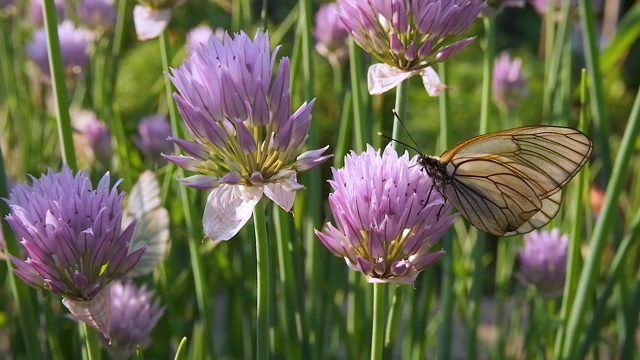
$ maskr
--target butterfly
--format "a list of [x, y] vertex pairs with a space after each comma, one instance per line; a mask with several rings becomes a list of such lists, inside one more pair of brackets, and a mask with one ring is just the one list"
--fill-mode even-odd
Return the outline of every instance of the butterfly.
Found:
[[562, 200], [563, 188], [587, 162], [592, 151], [592, 142], [585, 134], [573, 128], [553, 126], [528, 126], [491, 133], [474, 137], [447, 150], [439, 157], [419, 154], [418, 161], [432, 179], [434, 187], [476, 228], [496, 236], [510, 236], [527, 233], [548, 224], [557, 214]]
[[122, 226], [124, 230], [135, 218], [137, 222], [129, 247], [129, 253], [146, 246], [146, 250], [133, 269], [127, 273], [126, 277], [133, 278], [145, 275], [151, 272], [158, 264], [164, 260], [169, 249], [169, 212], [161, 205], [160, 188], [159, 182], [152, 171], [146, 169], [140, 176], [131, 191], [123, 215]]

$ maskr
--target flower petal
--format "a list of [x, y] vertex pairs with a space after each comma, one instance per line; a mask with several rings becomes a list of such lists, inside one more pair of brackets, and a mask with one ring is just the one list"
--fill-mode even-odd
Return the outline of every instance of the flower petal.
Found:
[[368, 72], [368, 88], [371, 95], [379, 95], [393, 88], [406, 79], [418, 73], [417, 71], [405, 71], [386, 64], [379, 63], [370, 66]]
[[138, 39], [143, 41], [155, 38], [166, 28], [171, 18], [171, 8], [157, 9], [153, 9], [140, 5], [136, 5], [133, 12], [135, 29]]
[[206, 237], [215, 241], [224, 240], [228, 240], [238, 233], [238, 232], [246, 223], [249, 219], [256, 204], [261, 198], [263, 194], [262, 187], [250, 187], [239, 185], [231, 185], [223, 184], [211, 191], [208, 197], [203, 218], [203, 228]]
[[420, 75], [422, 78], [423, 83], [428, 94], [433, 97], [438, 96], [445, 90], [447, 89], [447, 86], [441, 82], [439, 77], [435, 70], [431, 67], [426, 67], [420, 71]]
[[286, 211], [290, 213], [292, 206], [295, 199], [295, 191], [289, 191], [283, 188], [282, 184], [276, 183], [271, 184], [267, 184], [264, 189], [264, 192], [266, 196], [277, 204]]

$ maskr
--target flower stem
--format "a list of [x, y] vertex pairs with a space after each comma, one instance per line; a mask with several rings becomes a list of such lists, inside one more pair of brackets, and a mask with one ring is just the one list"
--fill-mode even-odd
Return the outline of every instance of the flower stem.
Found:
[[589, 77], [591, 106], [592, 114], [597, 145], [595, 147], [599, 152], [599, 158], [602, 164], [602, 169], [600, 176], [606, 185], [609, 180], [609, 178], [613, 176], [611, 158], [611, 152], [609, 142], [610, 135], [609, 124], [610, 121], [606, 105], [603, 82], [604, 77], [600, 70], [600, 53], [596, 28], [597, 21], [595, 19], [592, 1], [588, 0], [578, 0], [578, 5], [580, 16], [580, 23], [583, 35], [584, 55], [588, 77]]
[[402, 286], [396, 286], [395, 292], [391, 302], [390, 310], [387, 322], [384, 343], [385, 358], [391, 359], [393, 354], [393, 349], [396, 344], [395, 343], [396, 336], [399, 323], [402, 316], [402, 308], [404, 295]]
[[257, 271], [257, 332], [256, 359], [268, 359], [270, 355], [269, 344], [270, 308], [269, 298], [270, 292], [270, 262], [269, 247], [264, 210], [265, 212], [264, 201], [259, 201], [256, 205], [253, 211], [253, 215], [255, 231], [256, 245]]
[[[202, 321], [209, 353], [213, 357], [215, 353], [214, 350], [214, 335], [210, 325], [213, 318], [210, 309], [206, 304], [205, 290], [207, 287], [205, 283], [206, 278], [197, 246], [195, 242], [196, 237], [195, 222], [191, 209], [193, 202], [189, 193], [184, 186], [179, 186], [179, 193], [185, 220], [186, 229], [190, 256], [190, 261], [193, 273], [196, 296], [199, 311], [203, 319]], [[172, 95], [173, 89], [170, 80], [165, 75], [165, 92], [172, 132], [177, 137], [182, 137], [182, 132], [178, 126], [178, 118], [176, 106], [174, 105]], [[160, 35], [159, 39], [160, 43], [162, 64], [165, 72], [169, 72], [170, 56], [170, 44], [165, 30]], [[176, 167], [175, 172], [178, 178], [184, 177], [183, 169]]]
[[385, 297], [386, 287], [384, 283], [373, 283], [373, 317], [371, 351], [371, 360], [381, 360], [382, 358], [384, 346], [385, 320], [384, 310], [385, 308]]
[[55, 5], [53, 0], [44, 0], [44, 21], [46, 32], [50, 69], [51, 80], [53, 87], [54, 103], [56, 115], [61, 154], [64, 162], [72, 169], [77, 169], [75, 150], [72, 139], [72, 133], [70, 117], [68, 109], [68, 104], [67, 93], [62, 62], [60, 45], [59, 41], [57, 28], [58, 24]]
[[364, 125], [365, 113], [364, 101], [362, 97], [362, 93], [363, 89], [361, 73], [362, 57], [360, 49], [353, 39], [349, 39], [349, 47], [350, 73], [352, 90], [353, 106], [354, 130], [354, 151], [359, 152], [363, 151], [368, 139], [368, 135], [365, 135]]
[[495, 21], [494, 17], [488, 16], [483, 18], [483, 20], [485, 31], [485, 46], [483, 56], [483, 71], [482, 94], [480, 125], [479, 134], [486, 134], [489, 130], [488, 120], [491, 115], [490, 107], [491, 107], [492, 82], [493, 74], [493, 68], [495, 60], [495, 53], [496, 31]]
[[[554, 358], [559, 358], [565, 334], [564, 329], [566, 327], [571, 308], [572, 308], [575, 296], [578, 279], [581, 270], [580, 266], [582, 259], [581, 252], [582, 240], [583, 236], [582, 232], [583, 222], [577, 220], [584, 216], [584, 205], [585, 191], [587, 187], [588, 175], [587, 171], [581, 171], [577, 176], [577, 185], [573, 211], [574, 224], [571, 230], [568, 246], [567, 257], [566, 278], [560, 313], [560, 318], [562, 322], [558, 329], [556, 336], [554, 354]], [[581, 101], [580, 118], [581, 128], [585, 129], [588, 116], [587, 91], [587, 86], [586, 71], [583, 69], [581, 77], [580, 94]], [[604, 293], [600, 298], [605, 297]]]
[[290, 340], [287, 342], [289, 358], [302, 358], [302, 347], [307, 339], [304, 332], [304, 313], [301, 309], [298, 299], [299, 293], [296, 276], [294, 268], [293, 253], [290, 230], [290, 217], [283, 216], [283, 210], [275, 204], [273, 206], [273, 216], [275, 225], [276, 239], [276, 244], [278, 255], [278, 261], [280, 281], [285, 293], [284, 305], [286, 321], [285, 326], [286, 334]]
[[[442, 321], [440, 332], [438, 351], [438, 357], [442, 359], [451, 359], [453, 327], [453, 318], [455, 298], [453, 289], [454, 287], [453, 265], [454, 261], [453, 254], [453, 238], [450, 231], [445, 234], [442, 240], [442, 245], [445, 252], [441, 260], [442, 266], [442, 283], [441, 287]], [[439, 97], [439, 109], [440, 127], [439, 142], [440, 152], [448, 148], [450, 143], [450, 132], [449, 109], [450, 103], [449, 92], [445, 91]], [[446, 84], [448, 82], [449, 74], [447, 61], [439, 64], [439, 74], [442, 82]]]
[[98, 342], [97, 332], [84, 322], [80, 322], [80, 328], [79, 330], [81, 335], [85, 341], [84, 345], [85, 347], [85, 354], [84, 358], [88, 360], [101, 360], [100, 349]]
[[[400, 135], [401, 128], [405, 128], [400, 124], [400, 121], [407, 121], [408, 89], [409, 91], [409, 79], [406, 79], [397, 86], [396, 90], [395, 111], [397, 115], [393, 115], [393, 123], [392, 138], [397, 140], [401, 140]], [[396, 149], [398, 148], [399, 144], [398, 142], [394, 142], [392, 146]]]

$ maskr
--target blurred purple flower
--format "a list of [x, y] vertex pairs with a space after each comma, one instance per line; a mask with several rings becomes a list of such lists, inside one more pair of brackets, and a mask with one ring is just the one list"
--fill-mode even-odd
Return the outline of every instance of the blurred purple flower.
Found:
[[134, 6], [133, 17], [136, 34], [139, 40], [144, 41], [158, 37], [168, 25], [171, 19], [172, 9], [187, 0], [138, 0], [138, 4]]
[[113, 153], [113, 148], [111, 135], [109, 130], [105, 124], [97, 118], [97, 115], [91, 111], [72, 109], [71, 113], [72, 125], [76, 133], [74, 133], [74, 142], [79, 151], [78, 155], [82, 155], [90, 161], [86, 166], [90, 166], [92, 160], [97, 160], [103, 167], [108, 168], [110, 164]]
[[0, 0], [0, 15], [9, 13], [13, 13], [13, 8], [15, 4], [15, 0]]
[[433, 73], [425, 74], [424, 70], [436, 63], [441, 62], [465, 48], [475, 37], [465, 38], [463, 36], [478, 15], [488, 5], [475, 0], [339, 0], [343, 10], [339, 16], [344, 26], [350, 33], [358, 45], [378, 58], [383, 64], [372, 65], [369, 70], [369, 90], [371, 94], [380, 94], [394, 87], [406, 78], [415, 75], [421, 75], [430, 95], [436, 96], [444, 89], [439, 84], [439, 79], [434, 79]]
[[153, 300], [154, 292], [147, 290], [145, 284], [138, 288], [132, 281], [123, 282], [117, 281], [110, 286], [111, 302], [111, 320], [109, 333], [111, 338], [111, 343], [105, 337], [101, 338], [101, 344], [107, 349], [114, 359], [127, 359], [135, 352], [138, 345], [143, 349], [147, 348], [151, 342], [150, 334], [165, 311], [157, 299]]
[[522, 63], [522, 59], [517, 57], [512, 60], [505, 51], [496, 60], [494, 65], [493, 88], [493, 100], [499, 107], [506, 111], [514, 110], [519, 100], [526, 96], [528, 91], [526, 82], [521, 73]]
[[[68, 75], [80, 74], [84, 69], [88, 62], [88, 52], [89, 46], [94, 39], [94, 35], [91, 31], [75, 27], [70, 21], [66, 20], [58, 26], [58, 31], [62, 60], [65, 71]], [[25, 50], [28, 55], [38, 66], [42, 72], [48, 76], [50, 73], [45, 28], [34, 31], [33, 40], [27, 44]]]
[[172, 134], [172, 130], [169, 122], [166, 116], [162, 115], [154, 115], [142, 119], [138, 125], [138, 137], [134, 138], [133, 140], [136, 145], [145, 156], [150, 157], [156, 160], [163, 159], [160, 153], [168, 154], [173, 152], [174, 146], [172, 142], [167, 140]]
[[201, 25], [197, 27], [190, 30], [186, 37], [187, 47], [189, 51], [189, 56], [194, 49], [199, 49], [206, 45], [210, 36], [213, 35], [221, 41], [224, 39], [225, 31], [223, 28], [217, 28], [214, 32], [209, 26], [205, 25]]
[[223, 42], [211, 35], [205, 47], [196, 50], [178, 69], [173, 69], [170, 78], [178, 90], [174, 97], [183, 120], [195, 141], [172, 139], [188, 156], [165, 156], [168, 160], [185, 169], [199, 174], [180, 180], [187, 186], [204, 190], [212, 190], [209, 195], [203, 218], [205, 235], [213, 240], [227, 240], [235, 235], [251, 216], [255, 204], [265, 195], [288, 212], [292, 207], [296, 191], [304, 188], [296, 180], [297, 172], [307, 170], [325, 162], [331, 155], [323, 155], [328, 147], [301, 153], [308, 135], [313, 103], [304, 103], [295, 113], [291, 114], [290, 77], [290, 62], [286, 57], [281, 60], [275, 79], [271, 81], [277, 49], [271, 52], [268, 35], [258, 31], [253, 42], [243, 31], [232, 38], [226, 33]]
[[370, 146], [360, 156], [352, 152], [345, 157], [345, 166], [340, 169], [333, 169], [333, 180], [329, 181], [334, 191], [329, 195], [329, 203], [337, 228], [329, 223], [322, 232], [316, 230], [316, 234], [333, 254], [344, 259], [349, 267], [363, 273], [369, 282], [395, 282], [413, 284], [419, 273], [443, 255], [444, 251], [428, 252], [440, 239], [453, 223], [457, 216], [449, 214], [452, 208], [438, 191], [434, 191], [431, 179], [416, 162], [416, 158], [409, 159], [407, 152], [400, 158], [391, 146], [387, 146], [382, 155]]
[[534, 285], [543, 297], [548, 298], [556, 297], [562, 294], [565, 282], [567, 255], [568, 239], [568, 235], [561, 235], [557, 228], [550, 232], [545, 230], [539, 231], [534, 231], [528, 234], [524, 235], [524, 246], [518, 253], [521, 268], [517, 277], [524, 283]]
[[95, 121], [90, 122], [84, 132], [84, 135], [93, 151], [95, 158], [102, 164], [106, 166], [110, 163], [110, 160], [113, 153], [113, 149], [111, 139], [111, 135], [106, 125], [95, 118]]
[[549, 0], [530, 0], [530, 2], [534, 9], [538, 14], [543, 15], [546, 13], [549, 2]]
[[341, 24], [338, 16], [341, 9], [337, 3], [327, 3], [321, 5], [315, 16], [315, 25], [313, 32], [316, 42], [315, 48], [318, 53], [328, 59], [332, 64], [336, 64], [347, 56], [348, 52], [347, 39], [349, 35], [347, 31]]
[[81, 21], [90, 28], [98, 29], [101, 32], [107, 32], [112, 30], [115, 26], [117, 15], [113, 0], [81, 0], [77, 7], [78, 15]]
[[[29, 6], [29, 18], [34, 27], [40, 27], [44, 25], [44, 3], [43, 5], [44, 0], [31, 0]], [[57, 17], [58, 22], [62, 22], [65, 18], [65, 0], [54, 0], [54, 4], [56, 9]]]
[[487, 0], [487, 7], [483, 10], [481, 14], [488, 17], [494, 17], [501, 13], [507, 7], [511, 7], [524, 8], [525, 4], [526, 4], [526, 0]]
[[50, 170], [39, 179], [32, 177], [33, 185], [19, 184], [14, 186], [7, 201], [12, 210], [6, 219], [28, 255], [25, 260], [9, 255], [15, 267], [14, 273], [29, 285], [38, 289], [47, 289], [63, 297], [63, 303], [75, 317], [89, 324], [107, 336], [110, 316], [108, 292], [102, 291], [109, 283], [127, 273], [136, 263], [145, 249], [140, 249], [128, 255], [129, 245], [135, 226], [135, 221], [124, 230], [120, 230], [123, 211], [122, 201], [124, 194], [117, 191], [116, 186], [110, 189], [110, 177], [107, 172], [94, 190], [87, 173], [80, 171], [74, 176], [71, 170], [65, 166], [59, 174]]
[[[561, 20], [561, 16], [556, 12], [559, 12], [562, 6], [563, 0], [529, 0], [529, 1], [536, 12], [540, 15], [544, 15], [551, 14], [551, 20], [556, 22]], [[603, 8], [603, 0], [592, 0], [593, 11], [597, 13], [601, 12]], [[570, 0], [570, 9], [577, 13], [578, 5], [578, 0]], [[577, 14], [573, 18], [576, 23], [578, 19]]]

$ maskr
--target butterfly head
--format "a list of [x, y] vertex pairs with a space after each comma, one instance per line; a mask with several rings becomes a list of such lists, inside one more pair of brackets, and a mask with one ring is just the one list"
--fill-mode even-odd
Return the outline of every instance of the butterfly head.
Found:
[[435, 156], [425, 155], [420, 154], [417, 161], [419, 165], [423, 166], [423, 167], [432, 180], [434, 185], [437, 189], [441, 189], [446, 183], [449, 177], [446, 171], [446, 165], [441, 162], [439, 158]]

